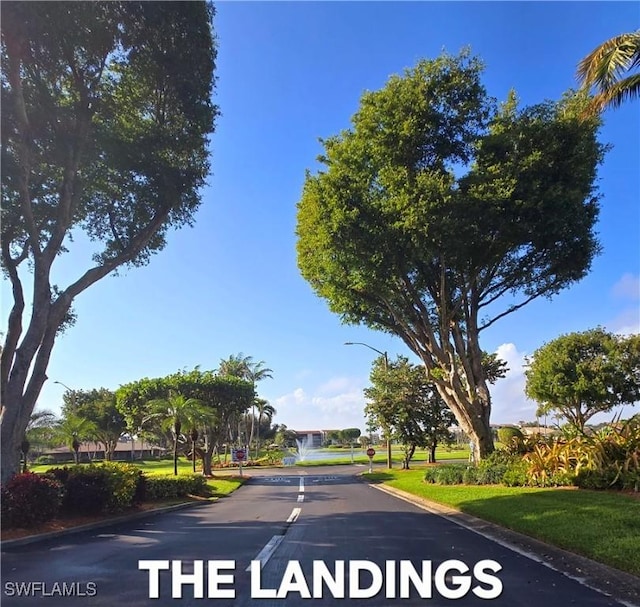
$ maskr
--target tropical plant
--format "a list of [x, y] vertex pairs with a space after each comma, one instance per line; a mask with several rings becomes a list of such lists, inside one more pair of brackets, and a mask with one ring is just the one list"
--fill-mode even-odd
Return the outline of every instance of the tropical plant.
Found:
[[493, 451], [489, 382], [482, 363], [481, 332], [538, 297], [550, 297], [585, 277], [599, 248], [595, 228], [597, 216], [596, 170], [606, 149], [597, 141], [599, 117], [583, 118], [588, 95], [568, 93], [558, 100], [520, 109], [514, 93], [498, 108], [481, 83], [482, 63], [465, 51], [456, 57], [444, 54], [432, 61], [423, 60], [400, 76], [392, 76], [382, 90], [364, 93], [350, 129], [323, 141], [322, 169], [316, 174], [307, 173], [297, 216], [297, 253], [300, 272], [344, 323], [361, 324], [399, 336], [422, 362], [429, 378], [475, 446], [477, 460]]
[[621, 34], [605, 41], [579, 62], [577, 75], [583, 87], [587, 89], [595, 88], [596, 92], [591, 105], [593, 111], [601, 111], [609, 107], [617, 109], [625, 100], [637, 99], [640, 93], [640, 35], [640, 29], [634, 32]]
[[95, 429], [95, 424], [91, 421], [87, 419], [71, 413], [64, 416], [55, 426], [55, 432], [60, 441], [65, 443], [73, 453], [75, 463], [79, 464], [79, 450], [83, 442], [94, 437]]
[[256, 457], [260, 448], [260, 430], [263, 418], [267, 420], [270, 426], [273, 420], [273, 418], [277, 411], [266, 399], [256, 397], [254, 400], [253, 405], [258, 411], [258, 421], [256, 431]]
[[[230, 355], [229, 358], [221, 360], [218, 370], [218, 374], [224, 376], [233, 376], [251, 382], [255, 388], [256, 383], [267, 378], [273, 378], [272, 369], [266, 367], [264, 361], [254, 361], [253, 356], [246, 356], [241, 352], [235, 355]], [[256, 396], [252, 405], [252, 413], [248, 444], [252, 445], [255, 428], [255, 410], [258, 405]], [[256, 445], [256, 456], [257, 458], [258, 445]]]
[[[212, 101], [216, 52], [212, 3], [113, 2], [3, 2], [0, 7], [2, 27], [1, 123], [2, 155], [2, 210], [0, 258], [4, 275], [10, 280], [13, 300], [9, 311], [0, 365], [0, 399], [4, 410], [0, 424], [1, 479], [4, 483], [18, 468], [19, 445], [44, 382], [55, 340], [74, 320], [72, 305], [78, 295], [119, 268], [141, 266], [166, 245], [169, 229], [193, 223], [200, 200], [199, 192], [209, 172], [209, 137], [218, 112]], [[90, 263], [64, 286], [53, 285], [56, 262], [71, 252], [75, 240], [91, 241]], [[31, 283], [25, 286], [21, 268], [29, 270]]]
[[25, 433], [25, 435], [20, 447], [23, 461], [22, 472], [26, 473], [28, 469], [28, 453], [35, 444], [51, 446], [52, 441], [55, 433], [56, 417], [54, 413], [48, 410], [41, 410], [35, 411], [31, 414]]
[[192, 398], [187, 398], [181, 394], [171, 392], [167, 398], [153, 400], [149, 403], [151, 412], [148, 419], [158, 418], [163, 428], [170, 430], [173, 437], [173, 451], [174, 473], [177, 477], [178, 447], [182, 432], [183, 426], [188, 426], [190, 439], [192, 438], [192, 455], [195, 469], [195, 441], [199, 437], [193, 430], [197, 430], [199, 424], [205, 424], [208, 418], [215, 414], [204, 405], [202, 401]]

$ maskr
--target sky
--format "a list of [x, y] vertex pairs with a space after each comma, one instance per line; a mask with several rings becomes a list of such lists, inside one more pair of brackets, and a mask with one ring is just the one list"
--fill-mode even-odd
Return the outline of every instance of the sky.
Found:
[[[79, 296], [74, 306], [78, 322], [56, 342], [38, 406], [59, 413], [65, 386], [75, 389], [110, 388], [145, 377], [160, 377], [185, 368], [216, 369], [222, 359], [241, 352], [273, 369], [273, 377], [258, 384], [258, 392], [278, 410], [273, 421], [297, 430], [364, 428], [364, 395], [376, 349], [394, 356], [411, 354], [400, 339], [362, 327], [343, 325], [301, 277], [296, 264], [296, 208], [307, 168], [316, 171], [320, 140], [349, 127], [363, 91], [381, 89], [389, 77], [445, 50], [454, 54], [466, 45], [485, 62], [484, 85], [500, 101], [514, 88], [524, 106], [559, 97], [576, 83], [577, 62], [605, 39], [640, 27], [640, 4], [633, 2], [410, 2], [220, 2], [214, 24], [218, 41], [216, 102], [221, 112], [211, 143], [212, 170], [194, 226], [171, 233], [167, 248], [152, 258], [150, 265], [107, 277]], [[640, 333], [640, 105], [637, 101], [605, 112], [601, 140], [611, 146], [597, 177], [602, 200], [598, 231], [603, 250], [585, 279], [550, 300], [538, 300], [499, 321], [481, 335], [481, 346], [506, 360], [511, 371], [492, 388], [493, 424], [535, 420], [536, 404], [525, 399], [523, 365], [537, 348], [562, 334], [602, 326], [619, 333]], [[57, 261], [53, 280], [64, 287], [90, 264], [91, 248], [80, 238]], [[10, 290], [2, 283], [3, 327], [10, 307]], [[369, 346], [346, 346], [344, 342], [362, 342]], [[640, 409], [626, 406], [625, 417]]]

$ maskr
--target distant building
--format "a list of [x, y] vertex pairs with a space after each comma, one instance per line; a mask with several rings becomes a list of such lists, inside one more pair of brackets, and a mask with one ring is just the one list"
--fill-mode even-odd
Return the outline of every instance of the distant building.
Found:
[[324, 446], [325, 442], [326, 431], [318, 430], [303, 430], [301, 431], [295, 431], [296, 439], [304, 443], [306, 447], [311, 448], [316, 448]]
[[[142, 441], [135, 441], [132, 446], [132, 441], [120, 440], [117, 445], [113, 455], [113, 461], [131, 461], [133, 456], [134, 459], [142, 459], [159, 457], [167, 454], [168, 450]], [[78, 454], [80, 462], [88, 462], [96, 460], [105, 460], [105, 454], [104, 446], [100, 443], [87, 442], [82, 444], [79, 450]], [[53, 458], [54, 463], [74, 462], [74, 454], [66, 445], [38, 453], [39, 456], [47, 456]]]

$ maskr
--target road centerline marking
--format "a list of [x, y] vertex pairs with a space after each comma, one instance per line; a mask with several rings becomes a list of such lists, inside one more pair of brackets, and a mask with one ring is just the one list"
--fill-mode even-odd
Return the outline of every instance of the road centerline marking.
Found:
[[[261, 568], [265, 566], [269, 559], [275, 551], [280, 544], [284, 538], [284, 535], [274, 535], [253, 560], [254, 561], [259, 561], [261, 565]], [[251, 564], [244, 570], [248, 573], [251, 569]]]
[[299, 491], [300, 493], [304, 493], [305, 490], [304, 479], [303, 477], [300, 477], [299, 482]]
[[290, 524], [296, 521], [300, 514], [302, 509], [298, 507], [293, 509], [289, 517], [286, 521], [286, 523]]

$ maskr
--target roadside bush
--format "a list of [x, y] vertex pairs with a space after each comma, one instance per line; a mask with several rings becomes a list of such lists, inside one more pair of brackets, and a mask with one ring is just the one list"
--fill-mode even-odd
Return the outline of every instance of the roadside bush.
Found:
[[581, 470], [576, 476], [574, 482], [579, 488], [596, 490], [617, 489], [623, 488], [620, 479], [620, 475], [616, 469], [610, 468], [601, 470], [590, 470], [592, 469]]
[[50, 465], [55, 464], [55, 460], [56, 461], [54, 457], [49, 455], [41, 455], [36, 458], [34, 462], [37, 465]]
[[439, 466], [433, 466], [426, 469], [424, 477], [424, 482], [434, 484], [438, 482], [437, 477]]
[[45, 475], [62, 483], [66, 493], [63, 503], [63, 510], [69, 513], [96, 514], [104, 512], [117, 512], [126, 509], [144, 500], [145, 494], [145, 485], [142, 471], [132, 464], [106, 462], [96, 465], [82, 465], [51, 469]]
[[63, 500], [64, 492], [63, 485], [53, 479], [32, 473], [24, 473], [12, 477], [1, 490], [2, 510], [2, 524], [7, 527], [33, 527], [52, 519], [58, 514]]
[[468, 466], [463, 474], [463, 483], [469, 485], [474, 485], [478, 484], [478, 469], [474, 466]]
[[493, 463], [482, 461], [478, 463], [477, 472], [477, 484], [485, 485], [490, 484], [501, 484], [503, 480], [503, 477], [509, 465], [505, 463]]
[[425, 482], [441, 484], [445, 485], [462, 484], [464, 476], [468, 466], [461, 464], [448, 464], [446, 465], [436, 466], [428, 468], [425, 474]]
[[116, 511], [126, 509], [144, 500], [145, 496], [145, 486], [143, 474], [141, 470], [133, 464], [106, 462], [99, 466], [106, 471], [109, 485], [111, 492], [106, 506], [109, 511]]
[[64, 483], [66, 494], [63, 507], [66, 512], [77, 514], [97, 514], [107, 511], [111, 493], [111, 486], [108, 470], [98, 466], [76, 466], [69, 468]]
[[502, 427], [504, 428], [499, 428], [497, 432], [499, 441], [504, 445], [506, 450], [511, 453], [525, 453], [525, 438], [521, 430], [515, 427]]
[[191, 475], [189, 476], [159, 476], [145, 477], [145, 486], [146, 500], [153, 501], [182, 497], [190, 495], [208, 496], [208, 487], [205, 477], [198, 475]]
[[502, 483], [507, 486], [526, 486], [528, 483], [528, 464], [521, 458], [519, 457], [514, 459], [511, 463], [507, 464], [507, 467], [502, 477]]

